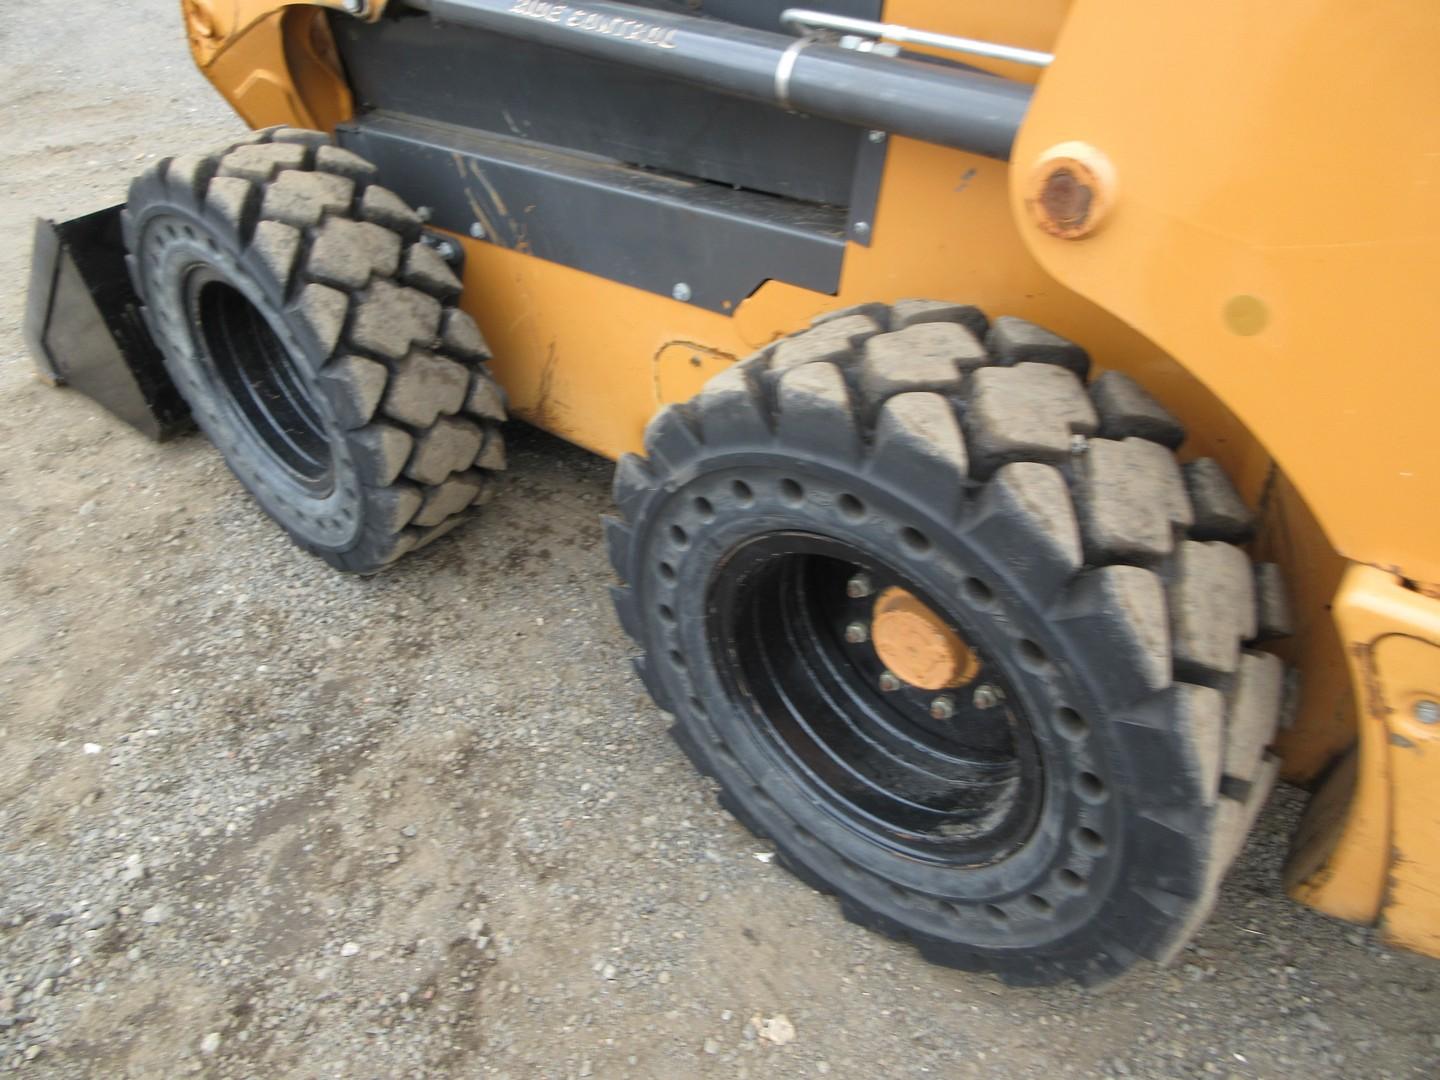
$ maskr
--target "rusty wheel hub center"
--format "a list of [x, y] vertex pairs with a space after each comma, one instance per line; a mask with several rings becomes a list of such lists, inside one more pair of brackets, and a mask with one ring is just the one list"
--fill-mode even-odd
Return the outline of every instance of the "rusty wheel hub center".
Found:
[[979, 658], [966, 642], [929, 607], [907, 590], [894, 585], [881, 593], [875, 604], [871, 633], [875, 650], [889, 671], [908, 684], [925, 690], [938, 690], [958, 687], [972, 681], [980, 667]]

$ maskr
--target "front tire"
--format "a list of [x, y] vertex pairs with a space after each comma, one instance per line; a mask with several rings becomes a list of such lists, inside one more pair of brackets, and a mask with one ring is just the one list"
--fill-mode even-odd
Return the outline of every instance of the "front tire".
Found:
[[422, 242], [421, 221], [398, 197], [375, 182], [375, 167], [316, 132], [278, 127], [216, 154], [163, 160], [134, 181], [123, 218], [130, 267], [148, 324], [177, 388], [236, 476], [297, 544], [343, 570], [371, 573], [456, 526], [470, 507], [487, 501], [506, 458], [499, 426], [505, 415], [503, 394], [483, 367], [488, 351], [476, 325], [458, 306], [461, 284], [437, 252]]
[[[1281, 631], [1273, 586], [1258, 606], [1250, 562], [1236, 545], [1249, 528], [1248, 512], [1211, 461], [1180, 468], [1172, 454], [1184, 430], [1133, 382], [1112, 372], [1085, 387], [1088, 359], [1081, 349], [1018, 319], [989, 324], [976, 309], [916, 301], [840, 313], [719, 375], [688, 405], [663, 409], [647, 430], [646, 455], [621, 460], [615, 493], [624, 518], [608, 526], [620, 620], [645, 651], [638, 667], [656, 702], [676, 716], [675, 737], [700, 769], [719, 781], [722, 803], [758, 835], [772, 838], [786, 867], [838, 899], [847, 918], [915, 944], [928, 959], [1026, 984], [1105, 980], [1144, 958], [1170, 957], [1200, 925], [1276, 774], [1270, 744], [1281, 708], [1281, 664], [1245, 644]], [[909, 611], [909, 630], [877, 642], [882, 603]]]

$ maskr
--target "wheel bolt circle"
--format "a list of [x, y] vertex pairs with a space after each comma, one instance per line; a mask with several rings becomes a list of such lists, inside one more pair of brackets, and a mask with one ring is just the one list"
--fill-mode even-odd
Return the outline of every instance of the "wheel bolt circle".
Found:
[[889, 671], [881, 672], [879, 679], [879, 685], [882, 690], [886, 692], [892, 692], [900, 689], [902, 684], [900, 679]]
[[930, 715], [937, 720], [944, 720], [952, 718], [955, 712], [955, 702], [949, 695], [941, 695], [933, 699], [930, 705]]
[[853, 599], [860, 599], [871, 595], [874, 591], [873, 581], [867, 573], [859, 573], [849, 579], [846, 586], [847, 595]]
[[856, 621], [847, 625], [844, 634], [845, 640], [851, 644], [858, 644], [866, 642], [869, 638], [869, 628], [865, 623]]

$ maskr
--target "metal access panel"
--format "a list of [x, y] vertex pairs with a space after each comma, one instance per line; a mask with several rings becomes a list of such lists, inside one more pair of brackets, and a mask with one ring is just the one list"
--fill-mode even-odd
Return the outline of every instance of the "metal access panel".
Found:
[[[438, 24], [427, 15], [413, 11], [388, 16], [373, 24], [341, 16], [331, 22], [361, 116], [370, 111], [400, 114], [607, 157], [617, 161], [802, 201], [843, 207], [850, 205], [858, 143], [866, 133], [851, 125], [785, 111], [770, 104], [744, 100], [653, 73], [454, 24]], [[779, 12], [789, 5], [767, 0], [706, 0], [700, 4], [655, 2], [652, 6], [779, 32]], [[876, 17], [881, 5], [873, 0], [813, 4], [838, 13]]]
[[846, 211], [624, 165], [607, 159], [451, 125], [418, 122], [410, 118], [374, 113], [336, 129], [338, 142], [375, 163], [386, 184], [413, 205], [427, 207], [433, 225], [719, 312], [730, 312], [766, 280], [775, 279], [827, 294], [837, 290], [845, 249]]

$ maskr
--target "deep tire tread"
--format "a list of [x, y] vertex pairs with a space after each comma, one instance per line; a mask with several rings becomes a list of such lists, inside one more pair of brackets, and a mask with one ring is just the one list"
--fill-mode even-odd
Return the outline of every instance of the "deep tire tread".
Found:
[[[302, 338], [320, 356], [318, 385], [329, 397], [367, 491], [365, 521], [353, 548], [339, 552], [317, 548], [291, 533], [296, 542], [346, 571], [371, 572], [442, 535], [488, 498], [505, 457], [499, 425], [505, 418], [505, 396], [482, 365], [489, 352], [471, 318], [456, 307], [461, 283], [439, 257], [419, 244], [421, 219], [376, 181], [375, 166], [316, 132], [278, 126], [257, 131], [213, 154], [163, 159], [133, 181], [125, 220], [128, 246], [134, 251], [144, 207], [172, 200], [236, 237], [247, 272], [266, 278], [301, 324]], [[412, 514], [396, 516], [396, 507], [413, 504]]]

